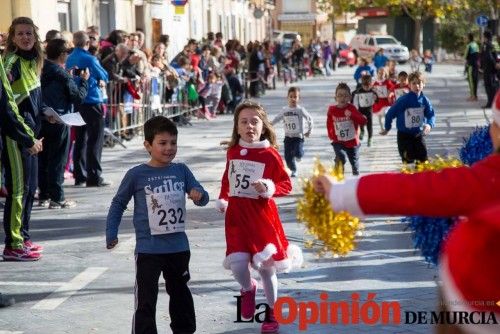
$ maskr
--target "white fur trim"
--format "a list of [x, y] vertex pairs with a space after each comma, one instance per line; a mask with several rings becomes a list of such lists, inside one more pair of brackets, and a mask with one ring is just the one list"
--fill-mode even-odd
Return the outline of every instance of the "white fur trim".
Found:
[[359, 180], [358, 176], [354, 178], [349, 178], [339, 182], [335, 181], [330, 190], [329, 198], [330, 204], [335, 212], [342, 211], [346, 211], [355, 216], [360, 217], [365, 216], [360, 207], [357, 196], [357, 191]]
[[230, 270], [230, 265], [235, 262], [244, 261], [246, 261], [250, 262], [251, 255], [250, 253], [242, 252], [236, 252], [230, 254], [226, 256], [223, 262], [223, 267], [228, 270]]
[[266, 138], [266, 140], [250, 143], [246, 142], [240, 138], [239, 141], [239, 145], [245, 148], [266, 148], [270, 147], [270, 143]]
[[263, 250], [253, 255], [252, 261], [252, 265], [257, 269], [262, 267], [263, 263], [271, 258], [271, 256], [277, 253], [277, 249], [275, 245], [271, 243], [268, 243]]
[[267, 198], [271, 198], [274, 194], [276, 190], [276, 188], [274, 182], [270, 179], [261, 179], [257, 180], [263, 182], [266, 186], [267, 187], [267, 191], [263, 193], [259, 193], [260, 197]]
[[[443, 302], [445, 302], [447, 310], [449, 311], [462, 312], [460, 311], [469, 312], [477, 311], [467, 305], [467, 302], [458, 289], [448, 269], [448, 262], [446, 256], [442, 255], [440, 259], [439, 275], [442, 280]], [[500, 324], [483, 324], [485, 325], [477, 324], [456, 324], [460, 327], [467, 333], [472, 334], [491, 334], [500, 333]], [[497, 320], [500, 319], [500, 313], [495, 311], [495, 316]]]
[[226, 208], [227, 210], [228, 205], [228, 201], [227, 201], [224, 199], [217, 199], [215, 202], [215, 208], [220, 211], [222, 209], [223, 209], [225, 213]]
[[258, 267], [252, 263], [252, 267], [257, 270], [261, 268], [265, 268], [274, 267], [278, 273], [287, 273], [296, 268], [300, 268], [303, 263], [303, 258], [302, 251], [299, 247], [295, 245], [289, 244], [287, 251], [287, 258], [282, 260], [275, 261], [272, 257], [262, 263], [260, 267]]

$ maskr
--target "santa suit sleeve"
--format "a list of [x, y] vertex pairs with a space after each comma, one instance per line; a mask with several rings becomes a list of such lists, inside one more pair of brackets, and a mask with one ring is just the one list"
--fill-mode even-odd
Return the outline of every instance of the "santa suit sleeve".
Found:
[[278, 166], [274, 168], [273, 175], [273, 180], [276, 189], [273, 196], [275, 197], [284, 196], [290, 193], [292, 186], [291, 181], [285, 169], [282, 158], [279, 154], [276, 149], [272, 149], [273, 157], [276, 162], [273, 161], [273, 165]]
[[500, 154], [494, 154], [488, 158], [470, 167], [448, 168], [439, 172], [426, 172], [411, 174], [389, 173], [368, 175], [360, 178], [349, 179], [342, 183], [333, 184], [328, 198], [334, 210], [338, 211], [345, 210], [354, 215], [419, 215], [435, 217], [447, 217], [465, 215], [490, 204], [500, 200]]

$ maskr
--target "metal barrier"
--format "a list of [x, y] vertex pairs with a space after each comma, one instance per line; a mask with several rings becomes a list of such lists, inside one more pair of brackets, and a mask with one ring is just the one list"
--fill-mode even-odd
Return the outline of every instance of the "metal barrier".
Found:
[[169, 87], [167, 80], [163, 77], [153, 77], [148, 79], [127, 83], [113, 81], [108, 84], [106, 92], [108, 98], [106, 104], [105, 135], [105, 146], [112, 147], [117, 143], [124, 147], [123, 140], [141, 132], [145, 122], [153, 116], [162, 115], [177, 121], [181, 118], [199, 108], [198, 102], [190, 105], [188, 101], [187, 86], [185, 82], [180, 79], [176, 87]]

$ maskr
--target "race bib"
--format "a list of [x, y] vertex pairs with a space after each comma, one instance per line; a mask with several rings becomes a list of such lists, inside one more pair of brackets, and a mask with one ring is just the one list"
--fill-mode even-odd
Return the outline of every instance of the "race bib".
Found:
[[259, 194], [251, 184], [257, 180], [262, 178], [264, 173], [265, 165], [264, 163], [246, 160], [233, 159], [229, 163], [229, 169], [228, 173], [230, 190], [229, 195], [235, 197], [259, 198]]
[[373, 86], [373, 88], [377, 94], [379, 98], [387, 98], [388, 96], [388, 90], [386, 86]]
[[424, 119], [424, 109], [425, 108], [422, 107], [418, 108], [409, 108], [405, 110], [405, 127], [410, 129], [411, 128], [419, 128], [423, 125]]
[[284, 116], [284, 120], [285, 132], [287, 134], [300, 134], [301, 130], [299, 117], [298, 115], [292, 115], [290, 116]]
[[335, 132], [338, 139], [338, 140], [343, 141], [349, 141], [355, 138], [355, 132], [354, 123], [350, 120], [346, 121], [334, 122], [335, 128]]
[[407, 92], [408, 91], [404, 88], [399, 88], [394, 90], [395, 94], [396, 100], [400, 97], [406, 94]]
[[185, 206], [186, 202], [184, 189], [181, 190], [161, 193], [146, 194], [146, 198], [148, 213], [148, 218], [151, 234], [152, 235], [168, 234], [185, 231], [185, 215], [186, 211]]
[[374, 103], [374, 98], [373, 93], [369, 92], [371, 93], [362, 93], [358, 95], [359, 101], [359, 107], [369, 107], [373, 105]]

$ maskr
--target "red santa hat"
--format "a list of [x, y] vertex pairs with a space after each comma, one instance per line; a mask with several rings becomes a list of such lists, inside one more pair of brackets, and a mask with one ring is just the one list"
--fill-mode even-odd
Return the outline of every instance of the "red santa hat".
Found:
[[500, 126], [500, 90], [498, 90], [496, 95], [494, 101], [492, 108], [492, 114], [494, 122], [499, 126]]
[[[460, 324], [465, 333], [477, 333], [486, 334], [500, 333], [500, 203], [472, 215], [469, 219], [459, 223], [450, 235], [445, 245], [440, 267], [440, 276], [442, 280], [443, 301], [448, 311], [467, 312], [485, 312], [486, 320], [493, 311], [498, 324]], [[473, 319], [481, 319], [481, 315], [476, 314]]]

